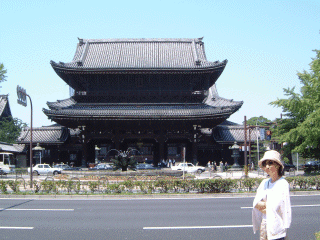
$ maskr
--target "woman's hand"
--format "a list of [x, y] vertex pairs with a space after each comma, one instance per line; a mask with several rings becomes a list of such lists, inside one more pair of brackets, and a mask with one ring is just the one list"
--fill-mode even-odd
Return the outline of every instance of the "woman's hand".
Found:
[[262, 200], [263, 201], [258, 202], [255, 207], [257, 209], [261, 212], [261, 213], [266, 214], [266, 201]]

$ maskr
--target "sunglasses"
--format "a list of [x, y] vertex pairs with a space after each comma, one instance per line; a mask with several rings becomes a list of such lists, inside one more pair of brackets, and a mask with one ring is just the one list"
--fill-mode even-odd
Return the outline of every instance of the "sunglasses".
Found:
[[274, 161], [268, 160], [264, 161], [262, 163], [263, 168], [264, 166], [265, 168], [268, 163], [269, 166], [274, 165]]

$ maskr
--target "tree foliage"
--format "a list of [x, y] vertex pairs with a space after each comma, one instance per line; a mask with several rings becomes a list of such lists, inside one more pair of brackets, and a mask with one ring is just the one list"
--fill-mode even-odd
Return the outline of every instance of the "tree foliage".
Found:
[[115, 157], [115, 158], [111, 160], [113, 163], [114, 169], [116, 170], [120, 168], [123, 170], [121, 171], [127, 171], [128, 168], [135, 169], [137, 164], [137, 160], [136, 160], [135, 156], [131, 155], [131, 156], [127, 153], [129, 152], [120, 152], [120, 154], [116, 156]]
[[4, 75], [8, 72], [7, 71], [4, 67], [3, 63], [0, 63], [0, 83], [4, 81], [6, 81], [6, 75]]
[[320, 158], [320, 50], [313, 50], [316, 52], [316, 56], [309, 65], [310, 65], [310, 71], [304, 71], [301, 73], [297, 73], [302, 86], [299, 93], [295, 93], [295, 88], [288, 88], [283, 90], [288, 99], [278, 99], [269, 104], [282, 108], [284, 113], [285, 118], [278, 122], [278, 129], [279, 140], [282, 142], [288, 142], [284, 149], [287, 153], [292, 151], [301, 153], [305, 157]]
[[6, 117], [8, 118], [3, 118], [0, 122], [0, 141], [3, 142], [11, 143], [15, 143], [20, 134], [20, 133], [22, 129], [23, 128], [27, 126], [27, 124], [23, 122], [19, 119], [18, 118]]
[[267, 122], [268, 123], [272, 121], [262, 116], [258, 117], [253, 117], [247, 120], [247, 125], [252, 126], [257, 126], [255, 125], [262, 126], [267, 126]]

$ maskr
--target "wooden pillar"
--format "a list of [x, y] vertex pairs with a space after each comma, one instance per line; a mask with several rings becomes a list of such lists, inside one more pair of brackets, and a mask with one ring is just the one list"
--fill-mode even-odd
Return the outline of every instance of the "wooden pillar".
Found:
[[82, 167], [87, 167], [88, 155], [88, 151], [86, 131], [86, 126], [79, 126], [80, 131], [81, 129], [80, 137], [81, 135], [82, 151], [82, 156], [81, 163]]
[[196, 165], [198, 161], [197, 157], [198, 151], [198, 132], [196, 124], [195, 126], [194, 124], [193, 133], [192, 150], [192, 161], [194, 165]]
[[164, 137], [162, 136], [158, 138], [159, 146], [159, 157], [160, 163], [164, 158], [165, 160], [165, 144]]

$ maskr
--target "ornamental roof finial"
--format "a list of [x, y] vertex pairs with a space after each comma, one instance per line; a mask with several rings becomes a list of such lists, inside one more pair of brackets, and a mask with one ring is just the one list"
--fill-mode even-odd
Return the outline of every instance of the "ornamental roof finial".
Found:
[[84, 40], [78, 37], [79, 43], [81, 46], [84, 42], [82, 41]]

